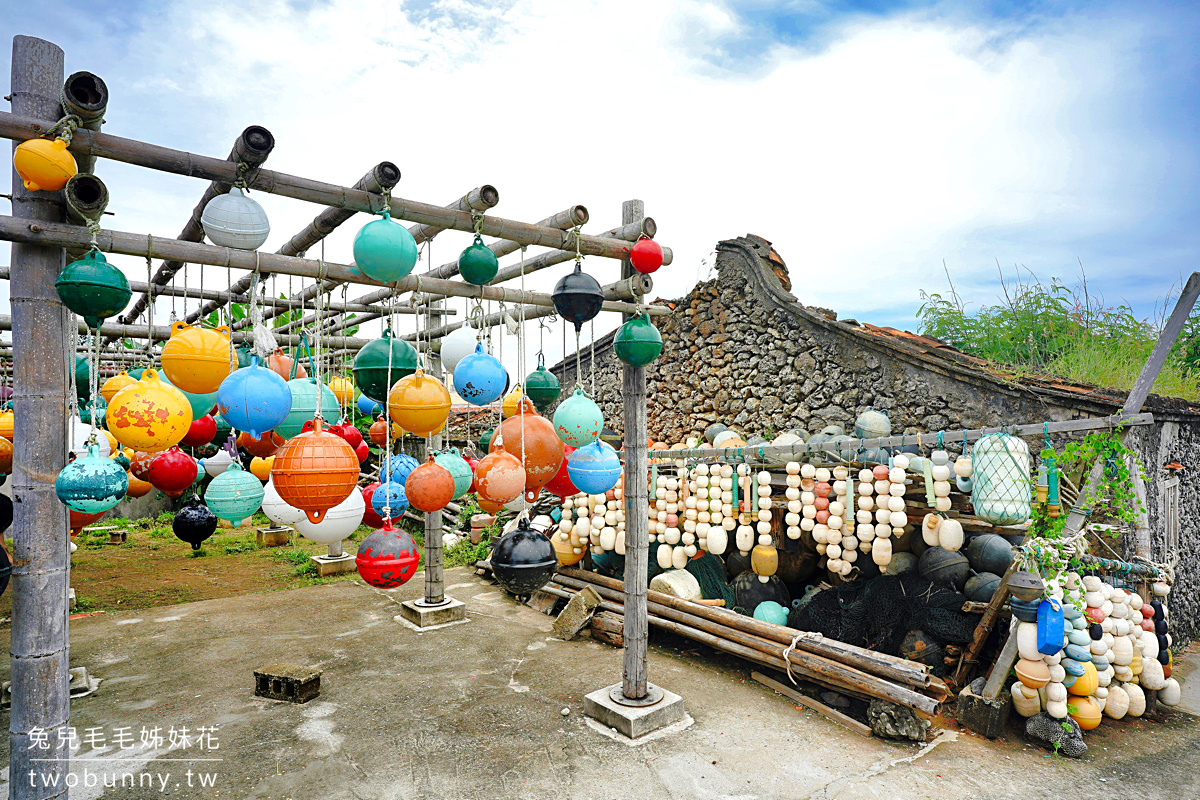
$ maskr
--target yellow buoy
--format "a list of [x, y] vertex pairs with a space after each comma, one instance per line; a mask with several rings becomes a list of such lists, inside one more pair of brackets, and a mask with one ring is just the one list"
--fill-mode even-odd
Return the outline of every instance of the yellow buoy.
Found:
[[388, 409], [392, 420], [406, 430], [423, 437], [441, 429], [447, 419], [451, 404], [450, 394], [441, 381], [426, 376], [421, 368], [395, 383], [388, 395]]
[[211, 329], [193, 327], [178, 320], [171, 327], [172, 335], [163, 347], [161, 357], [162, 369], [172, 384], [185, 392], [196, 394], [207, 394], [215, 392], [237, 363], [235, 358], [231, 363], [230, 331], [227, 326]]
[[106, 403], [110, 403], [115, 395], [122, 389], [131, 384], [136, 382], [136, 379], [131, 376], [126, 371], [122, 371], [117, 375], [113, 376], [106, 380], [99, 390]]
[[261, 481], [267, 481], [270, 477], [271, 469], [273, 465], [275, 457], [273, 455], [265, 458], [257, 457], [253, 458], [250, 465], [250, 472]]
[[32, 191], [58, 191], [64, 188], [69, 179], [77, 173], [78, 169], [74, 158], [68, 150], [68, 145], [61, 137], [53, 140], [34, 139], [23, 142], [15, 149], [13, 159], [14, 167], [23, 180], [25, 188]]
[[350, 405], [354, 400], [355, 390], [354, 384], [349, 380], [343, 377], [336, 376], [330, 380], [328, 385], [331, 390], [337, 399], [339, 404], [344, 406]]
[[11, 410], [0, 411], [0, 437], [12, 441], [15, 433], [15, 419], [14, 414]]
[[122, 444], [147, 453], [155, 453], [169, 448], [179, 443], [187, 433], [192, 421], [191, 405], [182, 391], [160, 379], [157, 371], [146, 369], [141, 379], [119, 391], [108, 406], [107, 421], [110, 433]]

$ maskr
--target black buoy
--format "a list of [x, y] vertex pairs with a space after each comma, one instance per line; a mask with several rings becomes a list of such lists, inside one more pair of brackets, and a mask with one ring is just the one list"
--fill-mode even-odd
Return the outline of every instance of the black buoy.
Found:
[[176, 512], [173, 523], [173, 532], [179, 539], [190, 544], [193, 550], [199, 550], [202, 543], [214, 534], [217, 526], [217, 517], [207, 506], [196, 497], [189, 500]]
[[577, 332], [581, 332], [582, 324], [594, 318], [600, 311], [604, 300], [599, 283], [591, 276], [581, 270], [581, 262], [577, 260], [574, 271], [561, 278], [557, 283], [551, 296], [555, 308], [559, 316], [573, 323]]
[[0, 495], [0, 535], [5, 532], [12, 526], [14, 511], [12, 501], [8, 496]]
[[547, 537], [531, 528], [527, 519], [522, 517], [515, 529], [501, 537], [494, 547], [490, 559], [494, 576], [502, 587], [523, 600], [547, 584], [553, 575], [558, 562], [553, 545]]
[[11, 576], [12, 566], [9, 556], [5, 548], [0, 543], [0, 597], [6, 590]]
[[752, 572], [744, 572], [736, 577], [732, 582], [737, 605], [748, 610], [757, 608], [760, 603], [770, 600], [778, 603], [786, 608], [791, 608], [791, 597], [784, 583], [775, 575], [769, 576], [765, 582], [761, 580], [760, 576]]

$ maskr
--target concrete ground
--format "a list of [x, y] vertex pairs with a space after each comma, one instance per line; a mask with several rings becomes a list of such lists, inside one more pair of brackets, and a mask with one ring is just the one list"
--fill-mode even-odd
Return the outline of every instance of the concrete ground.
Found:
[[[73, 620], [71, 665], [85, 665], [104, 681], [94, 695], [73, 702], [73, 724], [80, 736], [93, 727], [106, 736], [106, 748], [82, 747], [74, 757], [75, 778], [131, 774], [143, 788], [78, 788], [72, 800], [106, 797], [407, 799], [412, 798], [840, 798], [1171, 798], [1200, 798], [1200, 731], [1191, 715], [1168, 712], [1165, 721], [1108, 722], [1087, 737], [1091, 752], [1080, 762], [1051, 756], [1011, 735], [1007, 741], [988, 742], [968, 734], [945, 733], [924, 746], [861, 738], [749, 681], [750, 666], [681, 640], [654, 638], [650, 679], [682, 695], [694, 720], [690, 726], [633, 747], [591, 727], [581, 714], [583, 694], [619, 680], [622, 652], [584, 638], [565, 643], [551, 637], [552, 619], [526, 608], [461, 568], [447, 571], [448, 594], [467, 602], [469, 622], [421, 633], [395, 620], [399, 600], [420, 596], [422, 575], [391, 593], [353, 583], [342, 583]], [[254, 698], [251, 671], [274, 660], [323, 668], [321, 696], [303, 706]], [[139, 743], [142, 727], [171, 729], [219, 726], [216, 750], [155, 748]], [[134, 739], [124, 751], [112, 740], [124, 726]], [[216, 780], [211, 788], [198, 787], [201, 772]]]

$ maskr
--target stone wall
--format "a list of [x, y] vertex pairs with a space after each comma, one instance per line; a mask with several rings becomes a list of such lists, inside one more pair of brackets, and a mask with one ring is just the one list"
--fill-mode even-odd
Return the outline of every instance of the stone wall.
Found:
[[[927, 337], [839, 319], [830, 311], [805, 306], [790, 293], [791, 281], [784, 260], [761, 237], [747, 236], [718, 243], [717, 277], [699, 284], [684, 298], [666, 303], [673, 313], [654, 318], [665, 342], [659, 359], [647, 368], [647, 409], [649, 437], [673, 444], [701, 434], [710, 423], [722, 422], [747, 437], [761, 435], [768, 439], [787, 430], [817, 431], [828, 425], [840, 425], [850, 433], [856, 416], [869, 407], [889, 413], [895, 434], [945, 431], [948, 442], [961, 429], [1107, 415], [1119, 410], [1124, 396], [1092, 387], [1073, 386], [1052, 380], [1012, 379], [990, 365]], [[1157, 558], [1164, 558], [1162, 498], [1163, 465], [1174, 461], [1186, 466], [1180, 475], [1180, 561], [1172, 604], [1172, 630], [1181, 641], [1190, 640], [1200, 627], [1200, 452], [1200, 410], [1182, 402], [1152, 397], [1147, 405], [1159, 424], [1134, 430], [1129, 442], [1141, 455], [1149, 477], [1148, 502]], [[622, 430], [621, 365], [612, 351], [612, 333], [581, 352], [583, 384], [603, 410], [608, 427]], [[575, 385], [576, 360], [573, 354], [552, 369], [562, 381], [564, 398]], [[1123, 552], [1133, 553], [1133, 541], [1126, 541]]]

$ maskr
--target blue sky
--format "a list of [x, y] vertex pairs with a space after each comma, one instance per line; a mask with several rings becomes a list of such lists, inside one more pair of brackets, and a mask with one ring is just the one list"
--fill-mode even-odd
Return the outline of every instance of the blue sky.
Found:
[[[1000, 289], [996, 266], [1073, 280], [1082, 264], [1093, 288], [1144, 313], [1200, 262], [1198, 137], [1200, 5], [1189, 3], [1020, 2], [746, 2], [634, 0], [472, 2], [468, 0], [296, 0], [4, 3], [0, 32], [44, 35], [67, 49], [67, 68], [100, 72], [114, 93], [106, 130], [196, 152], [224, 157], [236, 133], [251, 122], [268, 126], [279, 141], [270, 167], [347, 184], [385, 157], [399, 164], [405, 176], [396, 193], [441, 204], [486, 181], [501, 189], [500, 215], [533, 221], [577, 202], [590, 207], [593, 233], [617, 224], [621, 200], [641, 197], [677, 261], [655, 275], [656, 295], [679, 296], [706, 273], [705, 260], [718, 240], [752, 232], [771, 240], [790, 265], [798, 298], [865, 321], [915, 329], [921, 290], [944, 290], [943, 262], [967, 302], [994, 302]], [[196, 181], [106, 163], [101, 171], [114, 194], [112, 227], [167, 236], [178, 232], [202, 188]], [[316, 213], [312, 206], [260, 195], [274, 223], [268, 248], [275, 248]], [[453, 258], [469, 237], [448, 233], [431, 245], [436, 264]], [[328, 257], [348, 261], [353, 222], [328, 240]], [[550, 269], [530, 283], [546, 290], [561, 273]], [[127, 273], [144, 275], [144, 264], [122, 258]], [[604, 282], [616, 266], [588, 263]]]

